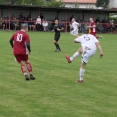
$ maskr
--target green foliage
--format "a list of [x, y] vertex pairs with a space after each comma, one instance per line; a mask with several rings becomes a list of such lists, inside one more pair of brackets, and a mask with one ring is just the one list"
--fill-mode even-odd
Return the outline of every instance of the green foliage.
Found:
[[64, 4], [62, 0], [58, 1], [54, 0], [52, 0], [48, 2], [47, 3], [46, 5], [50, 7], [57, 7], [64, 6]]
[[9, 2], [10, 1], [11, 1], [12, 5], [13, 4], [25, 5], [29, 4], [41, 6], [46, 6], [53, 7], [57, 7], [64, 6], [64, 4], [62, 0], [58, 1], [54, 0], [51, 0], [47, 2], [45, 0], [0, 0], [0, 3], [4, 4]]
[[108, 6], [110, 2], [110, 0], [97, 0], [96, 5], [98, 7], [108, 8]]
[[109, 19], [113, 19], [116, 24], [117, 22], [117, 14], [115, 13], [110, 13], [109, 15]]
[[6, 2], [6, 0], [0, 0], [1, 5], [2, 4], [5, 4]]

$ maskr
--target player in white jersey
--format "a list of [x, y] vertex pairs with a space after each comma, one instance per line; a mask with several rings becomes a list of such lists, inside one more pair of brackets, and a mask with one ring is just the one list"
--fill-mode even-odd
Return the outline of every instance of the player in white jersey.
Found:
[[93, 56], [94, 55], [95, 55], [97, 47], [98, 47], [98, 48], [100, 52], [100, 57], [104, 56], [103, 55], [102, 49], [100, 44], [99, 42], [93, 35], [89, 34], [88, 33], [88, 31], [84, 32], [87, 33], [87, 34], [84, 34], [73, 41], [76, 43], [81, 43], [81, 46], [75, 54], [71, 57], [70, 57], [66, 54], [65, 56], [68, 62], [69, 63], [70, 63], [82, 53], [82, 60], [81, 60], [82, 62], [81, 67], [79, 72], [80, 74], [80, 79], [76, 82], [83, 83], [83, 79], [85, 71], [85, 67], [89, 60], [89, 58]]
[[73, 30], [69, 33], [71, 34], [77, 37], [75, 38], [78, 38], [78, 29], [79, 23], [76, 22], [74, 17], [73, 19], [72, 17], [72, 25], [70, 25], [72, 29], [73, 27]]

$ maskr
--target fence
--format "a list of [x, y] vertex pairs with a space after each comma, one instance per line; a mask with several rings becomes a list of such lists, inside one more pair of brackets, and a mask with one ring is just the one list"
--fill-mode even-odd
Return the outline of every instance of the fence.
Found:
[[[47, 31], [51, 31], [54, 24], [54, 21], [46, 21], [48, 22], [48, 26], [47, 27], [46, 25], [46, 30], [44, 29], [45, 27], [42, 25], [43, 23], [40, 24], [39, 27], [36, 25], [36, 21], [35, 20], [31, 21], [27, 21], [21, 20], [23, 21], [19, 20], [0, 20], [0, 29], [7, 30], [20, 30], [21, 26], [22, 23], [26, 23], [26, 24], [29, 28], [30, 29], [34, 31]], [[116, 33], [117, 31], [117, 24], [103, 23], [97, 23], [96, 26], [97, 33]], [[64, 32], [70, 32], [71, 29], [69, 25], [71, 23], [69, 22], [68, 22], [63, 21], [59, 22], [61, 26], [62, 24], [64, 28]], [[80, 23], [79, 30], [80, 33], [84, 32], [83, 31], [83, 30], [87, 30], [87, 26], [91, 25], [88, 23], [90, 22], [82, 22], [84, 23]]]

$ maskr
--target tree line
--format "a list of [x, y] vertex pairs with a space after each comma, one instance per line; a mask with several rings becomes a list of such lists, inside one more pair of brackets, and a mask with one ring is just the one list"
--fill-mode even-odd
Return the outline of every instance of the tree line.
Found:
[[[3, 4], [10, 4], [25, 5], [35, 5], [42, 6], [57, 7], [64, 7], [65, 6], [63, 1], [61, 0], [56, 1], [58, 0], [0, 0], [0, 3]], [[96, 5], [96, 7], [103, 7], [105, 9], [106, 7], [107, 9], [110, 2], [110, 0], [97, 0]]]
[[61, 0], [58, 1], [54, 0], [0, 0], [0, 3], [3, 4], [11, 4], [16, 5], [14, 4], [19, 5], [30, 5], [43, 6], [48, 6], [55, 7], [59, 7], [63, 6], [64, 8], [64, 2]]

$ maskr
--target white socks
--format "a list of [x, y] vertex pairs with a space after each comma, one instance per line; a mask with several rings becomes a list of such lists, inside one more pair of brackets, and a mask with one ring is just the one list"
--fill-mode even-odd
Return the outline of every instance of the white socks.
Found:
[[78, 52], [74, 53], [74, 54], [71, 58], [70, 56], [70, 61], [72, 61], [79, 56], [79, 53]]
[[80, 68], [79, 75], [80, 73], [80, 80], [83, 80], [84, 74], [85, 73], [85, 69]]

